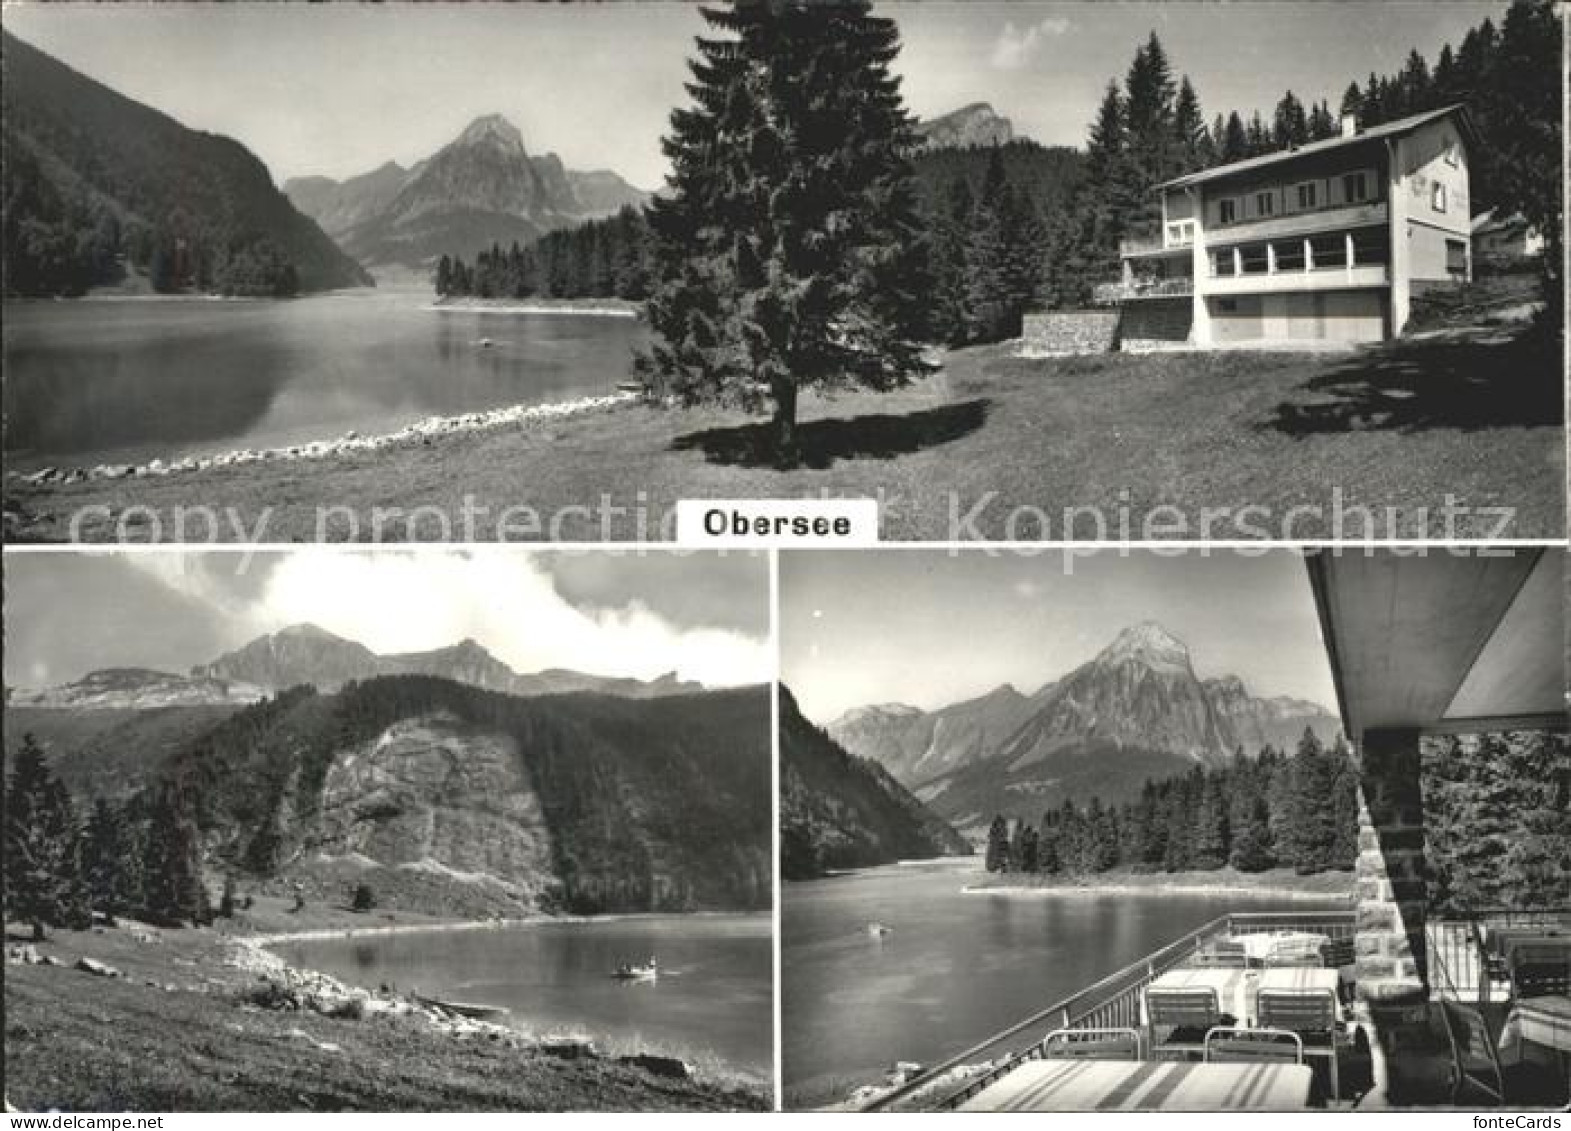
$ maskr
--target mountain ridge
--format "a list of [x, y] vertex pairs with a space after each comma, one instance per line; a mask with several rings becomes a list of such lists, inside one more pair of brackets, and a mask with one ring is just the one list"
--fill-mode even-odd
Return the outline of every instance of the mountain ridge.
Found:
[[556, 154], [530, 155], [518, 128], [503, 115], [492, 113], [475, 118], [452, 140], [407, 169], [390, 160], [374, 170], [339, 181], [317, 176], [290, 178], [282, 187], [286, 195], [362, 261], [374, 267], [426, 269], [442, 254], [469, 258], [494, 244], [527, 243], [548, 232], [613, 214], [625, 206], [644, 204], [650, 196], [608, 169], [569, 170]]
[[939, 813], [965, 827], [991, 806], [1000, 811], [1040, 812], [1040, 801], [1101, 792], [1104, 801], [1130, 795], [1149, 777], [1182, 773], [1194, 765], [1219, 766], [1241, 750], [1248, 756], [1268, 745], [1291, 749], [1306, 727], [1328, 742], [1341, 730], [1338, 718], [1320, 705], [1288, 696], [1256, 697], [1235, 674], [1199, 679], [1187, 646], [1158, 623], [1145, 622], [1122, 629], [1096, 656], [1026, 697], [1007, 684], [976, 697], [927, 712], [896, 703], [850, 710], [829, 724], [827, 732], [850, 752], [877, 761]]
[[79, 293], [91, 286], [115, 281], [128, 265], [147, 273], [157, 287], [249, 294], [320, 290], [370, 284], [371, 277], [275, 187], [270, 172], [254, 153], [232, 138], [191, 129], [169, 115], [126, 96], [5, 31], [0, 31], [5, 79], [2, 92], [6, 190], [8, 221], [72, 235], [72, 243], [91, 243], [91, 256], [39, 258], [30, 248], [38, 239], [5, 241], [7, 288], [22, 293]]

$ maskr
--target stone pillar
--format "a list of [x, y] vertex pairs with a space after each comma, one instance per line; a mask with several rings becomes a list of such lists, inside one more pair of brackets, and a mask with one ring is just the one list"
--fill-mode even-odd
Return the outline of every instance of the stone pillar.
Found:
[[1424, 819], [1420, 782], [1420, 735], [1412, 730], [1365, 731], [1360, 742], [1359, 853], [1356, 866], [1356, 972], [1359, 997], [1374, 1030], [1385, 1069], [1383, 1087], [1385, 1102], [1400, 1105], [1428, 1102], [1438, 1095], [1444, 1063], [1430, 1019], [1425, 923], [1427, 898]]
[[1365, 731], [1361, 745], [1360, 850], [1357, 865], [1357, 967], [1359, 990], [1366, 1000], [1396, 1002], [1428, 999], [1425, 915], [1427, 898], [1424, 819], [1420, 782], [1420, 749], [1417, 731]]

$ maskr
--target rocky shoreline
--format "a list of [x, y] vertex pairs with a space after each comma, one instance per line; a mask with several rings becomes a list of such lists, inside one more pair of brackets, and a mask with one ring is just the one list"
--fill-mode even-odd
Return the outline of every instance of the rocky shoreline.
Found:
[[[680, 1057], [644, 1050], [613, 1055], [603, 1050], [593, 1038], [579, 1033], [534, 1035], [513, 1026], [482, 1020], [385, 986], [375, 991], [353, 986], [321, 972], [295, 967], [267, 948], [267, 944], [298, 938], [341, 937], [347, 932], [320, 931], [287, 935], [238, 937], [232, 940], [233, 949], [227, 964], [256, 978], [256, 985], [247, 996], [253, 1008], [310, 1011], [329, 1017], [357, 1020], [380, 1015], [411, 1018], [437, 1032], [458, 1039], [476, 1039], [569, 1060], [609, 1060], [671, 1079], [690, 1079], [696, 1074], [694, 1066]], [[346, 933], [351, 934], [391, 934], [460, 929], [485, 929], [505, 924], [485, 921], [453, 924], [423, 924]]]
[[423, 308], [429, 311], [444, 312], [554, 315], [572, 315], [633, 318], [639, 317], [639, 309], [631, 303], [619, 304], [603, 300], [580, 305], [570, 300], [560, 303], [521, 300], [481, 299], [444, 300], [431, 303]]
[[483, 432], [600, 412], [642, 399], [637, 392], [620, 392], [537, 405], [520, 405], [453, 416], [432, 416], [390, 433], [363, 436], [353, 429], [334, 439], [273, 448], [245, 448], [205, 457], [188, 456], [174, 461], [155, 459], [143, 464], [101, 464], [88, 468], [48, 467], [30, 472], [9, 472], [8, 477], [35, 487], [74, 484], [88, 481], [167, 477], [174, 474], [258, 463], [280, 463], [380, 451], [415, 442], [428, 442], [434, 437]]

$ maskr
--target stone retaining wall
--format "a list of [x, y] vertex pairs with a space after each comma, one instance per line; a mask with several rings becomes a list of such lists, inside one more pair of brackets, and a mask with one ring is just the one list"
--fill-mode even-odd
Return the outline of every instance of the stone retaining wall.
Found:
[[1118, 310], [1084, 310], [1035, 312], [1024, 315], [1019, 355], [1025, 357], [1047, 357], [1107, 353], [1117, 348], [1119, 316]]

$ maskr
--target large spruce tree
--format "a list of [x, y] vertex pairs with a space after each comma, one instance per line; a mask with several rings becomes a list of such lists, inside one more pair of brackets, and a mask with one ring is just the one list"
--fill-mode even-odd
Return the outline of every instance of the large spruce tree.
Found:
[[34, 940], [43, 940], [49, 927], [74, 925], [83, 891], [80, 870], [79, 834], [69, 793], [49, 768], [42, 749], [32, 734], [26, 734], [16, 755], [12, 775], [6, 787], [4, 837], [5, 917], [32, 924]]
[[789, 467], [799, 460], [796, 414], [799, 389], [850, 384], [890, 390], [927, 371], [922, 344], [926, 297], [922, 269], [925, 259], [909, 161], [916, 139], [891, 64], [900, 50], [894, 22], [873, 15], [868, 1], [739, 0], [723, 8], [705, 8], [702, 15], [723, 38], [699, 38], [689, 88], [695, 104], [675, 111], [664, 147], [672, 165], [668, 193], [649, 208], [658, 275], [646, 307], [655, 340], [638, 365], [656, 387], [686, 403], [734, 403], [752, 410], [773, 406], [775, 462]]

